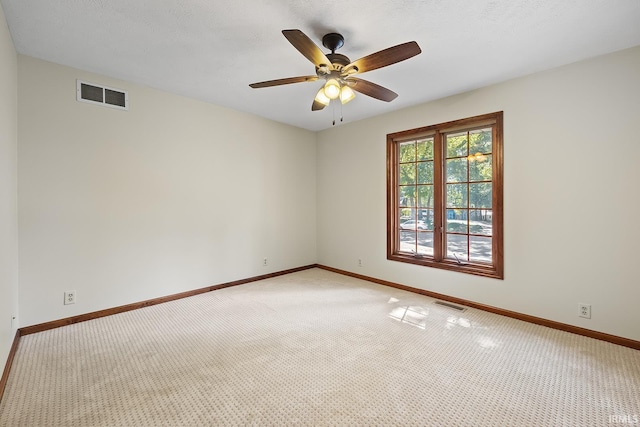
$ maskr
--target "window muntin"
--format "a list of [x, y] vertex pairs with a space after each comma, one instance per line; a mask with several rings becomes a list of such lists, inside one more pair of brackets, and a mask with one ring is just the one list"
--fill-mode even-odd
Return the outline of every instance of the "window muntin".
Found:
[[502, 241], [502, 113], [500, 112], [388, 135], [388, 259], [499, 278], [503, 278]]

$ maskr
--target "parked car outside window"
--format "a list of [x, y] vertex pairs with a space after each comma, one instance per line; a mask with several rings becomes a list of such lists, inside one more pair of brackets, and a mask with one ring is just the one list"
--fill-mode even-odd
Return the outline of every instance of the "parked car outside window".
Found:
[[416, 230], [414, 229], [423, 230], [427, 230], [428, 228], [425, 222], [421, 220], [415, 221], [417, 220], [409, 220], [400, 224], [400, 229], [403, 230]]

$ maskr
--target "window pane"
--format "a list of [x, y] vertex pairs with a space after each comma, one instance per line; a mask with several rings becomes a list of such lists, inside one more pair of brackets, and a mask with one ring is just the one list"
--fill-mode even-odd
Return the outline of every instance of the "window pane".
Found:
[[469, 152], [471, 155], [475, 155], [476, 153], [485, 154], [492, 152], [492, 128], [485, 128], [483, 129], [475, 130], [470, 132], [469, 139], [469, 145], [470, 143]]
[[454, 159], [450, 159], [446, 161], [446, 182], [467, 182], [467, 158], [466, 158]]
[[421, 140], [417, 142], [417, 160], [421, 161], [422, 160], [433, 160], [433, 142], [434, 142], [433, 138], [428, 138], [430, 139]]
[[417, 164], [418, 180], [418, 184], [428, 184], [433, 183], [433, 162], [421, 162]]
[[469, 185], [470, 197], [470, 203], [471, 207], [480, 208], [492, 208], [492, 183], [473, 183]]
[[399, 206], [404, 207], [416, 207], [416, 186], [400, 186], [398, 192], [399, 202]]
[[470, 236], [470, 260], [477, 262], [491, 262], [492, 258], [492, 237], [484, 237]]
[[468, 229], [468, 225], [466, 219], [447, 219], [446, 224], [446, 231], [449, 232], [462, 233], [467, 234], [469, 230]]
[[411, 253], [416, 251], [416, 231], [400, 231], [400, 251], [403, 252]]
[[418, 211], [418, 218], [419, 220], [424, 222], [425, 225], [427, 230], [433, 230], [433, 227], [434, 213], [433, 209], [421, 209], [419, 210]]
[[492, 160], [491, 155], [478, 154], [480, 155], [470, 155], [469, 160], [469, 169], [470, 181], [492, 181]]
[[464, 262], [468, 261], [468, 236], [464, 235], [446, 234], [447, 246], [447, 258], [456, 259], [455, 254], [460, 261]]
[[418, 242], [417, 251], [418, 254], [433, 256], [433, 232], [427, 232], [421, 231], [417, 233]]
[[405, 222], [409, 220], [415, 219], [416, 215], [416, 209], [412, 208], [403, 208], [399, 209], [399, 220], [400, 228], [402, 228], [402, 224]]
[[467, 138], [467, 132], [461, 132], [463, 133], [450, 134], [446, 136], [447, 142], [447, 149], [446, 156], [447, 158], [467, 156], [468, 155]]
[[415, 162], [415, 142], [408, 142], [404, 143], [401, 143], [399, 147], [399, 163], [410, 162]]
[[400, 185], [415, 184], [416, 177], [415, 173], [416, 173], [415, 163], [410, 163], [404, 164], [399, 165], [399, 181]]
[[427, 185], [425, 186], [418, 186], [418, 202], [417, 207], [426, 207], [433, 208], [434, 204], [433, 195], [433, 185]]
[[446, 184], [446, 208], [467, 208], [467, 196], [468, 184]]
[[469, 230], [471, 234], [480, 234], [484, 235], [489, 236], [493, 235], [492, 228], [492, 211], [483, 209], [484, 210], [471, 210], [470, 213], [470, 230]]

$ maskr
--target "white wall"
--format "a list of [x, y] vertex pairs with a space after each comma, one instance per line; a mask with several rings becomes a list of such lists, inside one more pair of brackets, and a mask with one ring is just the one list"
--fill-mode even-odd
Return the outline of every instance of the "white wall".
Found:
[[[205, 103], [19, 55], [19, 170], [20, 284], [21, 327], [234, 280], [316, 263], [316, 137], [314, 133]], [[76, 78], [129, 91], [130, 111], [126, 112], [75, 101]], [[77, 304], [63, 306], [63, 291], [76, 290]], [[263, 257], [268, 257], [268, 266], [262, 266]]]
[[[318, 137], [318, 263], [415, 287], [632, 339], [640, 340], [640, 279], [638, 274], [640, 233], [638, 184], [640, 180], [640, 47], [623, 51], [355, 123], [344, 125], [321, 132]], [[505, 281], [400, 263], [386, 260], [386, 134], [394, 132], [500, 110], [504, 111], [505, 161]], [[578, 302], [592, 304], [592, 320], [577, 317]], [[357, 267], [357, 258], [363, 258], [363, 267]]]
[[[3, 10], [0, 4], [0, 371], [2, 370], [13, 340], [17, 326], [18, 304], [18, 229], [17, 206], [17, 71], [17, 55], [7, 27]], [[12, 316], [16, 316], [16, 321], [12, 322]]]

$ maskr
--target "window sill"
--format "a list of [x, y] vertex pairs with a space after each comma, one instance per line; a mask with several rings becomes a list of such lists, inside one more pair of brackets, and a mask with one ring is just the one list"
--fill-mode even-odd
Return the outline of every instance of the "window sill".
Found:
[[387, 257], [389, 260], [442, 269], [480, 276], [499, 279], [504, 279], [504, 274], [495, 266], [482, 264], [466, 263], [460, 264], [454, 261], [449, 260], [437, 261], [430, 257], [424, 257], [406, 254], [399, 254], [389, 254]]

